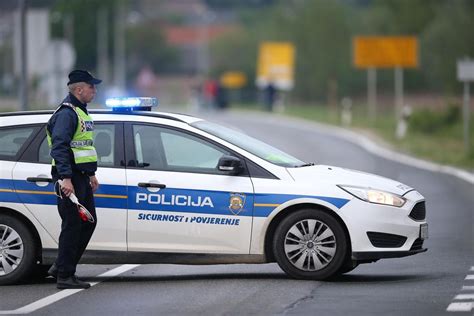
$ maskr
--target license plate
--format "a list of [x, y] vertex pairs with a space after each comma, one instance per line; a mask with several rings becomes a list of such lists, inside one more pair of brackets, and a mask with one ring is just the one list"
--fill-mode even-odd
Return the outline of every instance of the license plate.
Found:
[[428, 224], [421, 224], [420, 227], [420, 239], [425, 240], [423, 239], [428, 239]]

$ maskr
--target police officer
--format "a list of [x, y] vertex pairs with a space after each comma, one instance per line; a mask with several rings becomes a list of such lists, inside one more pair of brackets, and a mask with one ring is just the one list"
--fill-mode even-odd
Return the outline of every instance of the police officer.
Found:
[[[88, 72], [83, 70], [74, 70], [69, 75], [69, 81], [67, 85], [69, 89], [69, 94], [61, 103], [48, 122], [47, 127], [47, 136], [52, 158], [52, 171], [53, 183], [62, 180], [62, 185], [56, 187], [58, 210], [62, 221], [57, 260], [47, 273], [57, 278], [57, 289], [89, 288], [90, 284], [79, 280], [75, 275], [76, 267], [92, 236], [97, 221], [93, 194], [98, 188], [99, 184], [95, 174], [97, 167], [97, 155], [93, 143], [93, 122], [87, 111], [87, 103], [91, 102], [95, 96], [97, 91], [95, 86], [102, 81], [95, 78]], [[78, 212], [76, 205], [68, 198], [71, 193], [75, 194], [82, 205], [86, 207], [94, 218], [94, 222], [83, 221]]]

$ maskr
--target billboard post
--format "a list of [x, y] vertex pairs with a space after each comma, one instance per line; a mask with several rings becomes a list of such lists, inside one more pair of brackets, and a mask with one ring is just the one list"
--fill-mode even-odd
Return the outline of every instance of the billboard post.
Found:
[[358, 36], [353, 39], [353, 63], [355, 67], [368, 70], [368, 110], [370, 119], [374, 122], [376, 115], [376, 97], [372, 96], [375, 90], [376, 82], [374, 83], [376, 77], [375, 72], [375, 68], [394, 68], [395, 90], [395, 112], [398, 119], [401, 114], [404, 103], [403, 98], [403, 68], [414, 68], [418, 67], [418, 43], [416, 37], [408, 36], [392, 36], [388, 37], [374, 36]]
[[370, 67], [367, 69], [368, 91], [367, 90], [368, 98], [368, 109], [370, 122], [373, 124], [375, 122], [376, 118], [376, 107], [377, 99], [376, 101], [377, 96], [376, 89], [376, 68], [374, 67]]
[[395, 91], [395, 110], [396, 118], [400, 118], [404, 104], [404, 99], [403, 78], [403, 69], [400, 67], [395, 67], [394, 71]]

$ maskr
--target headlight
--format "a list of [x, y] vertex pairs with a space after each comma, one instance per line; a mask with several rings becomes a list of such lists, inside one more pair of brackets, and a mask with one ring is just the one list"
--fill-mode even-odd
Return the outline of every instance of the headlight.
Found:
[[372, 203], [387, 205], [399, 207], [403, 206], [407, 200], [402, 197], [398, 195], [384, 191], [376, 190], [369, 188], [358, 187], [352, 186], [342, 185], [338, 185], [341, 189], [362, 200]]

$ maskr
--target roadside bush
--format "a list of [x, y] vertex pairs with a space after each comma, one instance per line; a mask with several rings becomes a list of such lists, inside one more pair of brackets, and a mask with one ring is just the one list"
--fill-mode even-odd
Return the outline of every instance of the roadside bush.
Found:
[[428, 134], [432, 134], [438, 131], [446, 128], [455, 125], [461, 121], [461, 110], [460, 106], [456, 104], [453, 104], [443, 111], [434, 111], [430, 109], [425, 109], [415, 110], [410, 118], [409, 125], [411, 131], [424, 133]]

